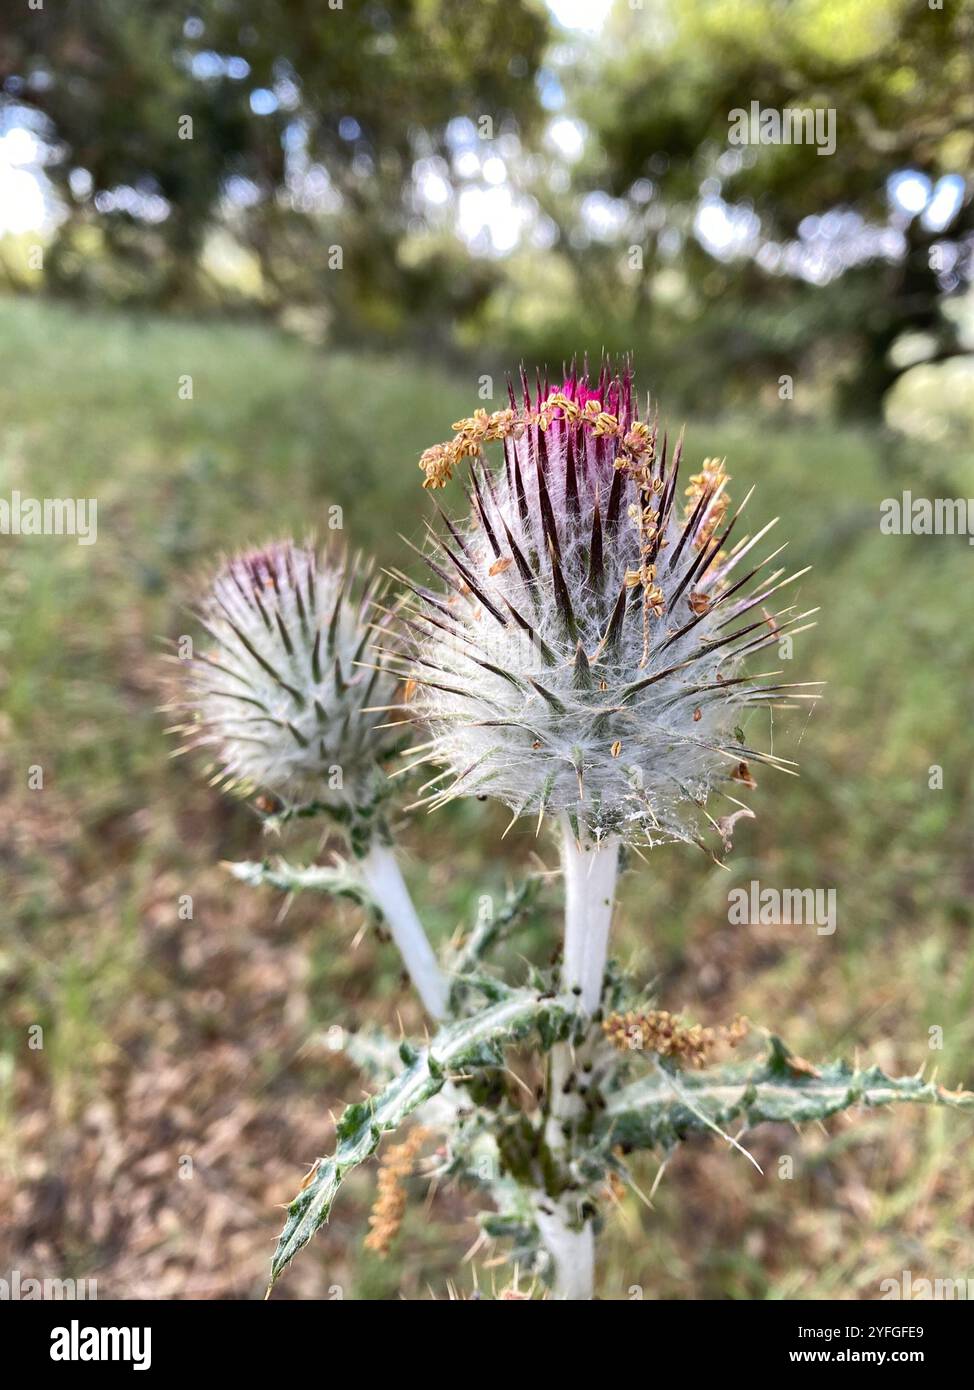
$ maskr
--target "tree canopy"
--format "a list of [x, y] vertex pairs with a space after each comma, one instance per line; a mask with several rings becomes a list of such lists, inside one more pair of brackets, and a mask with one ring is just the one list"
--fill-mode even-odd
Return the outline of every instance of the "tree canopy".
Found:
[[[202, 0], [164, 7], [147, 0], [66, 0], [60, 5], [12, 13], [0, 42], [0, 121], [30, 123], [45, 147], [44, 170], [58, 208], [44, 264], [45, 287], [56, 292], [178, 305], [237, 303], [287, 317], [321, 336], [352, 341], [407, 341], [454, 351], [472, 343], [557, 358], [567, 349], [635, 346], [694, 393], [708, 382], [768, 381], [826, 359], [845, 404], [873, 412], [905, 363], [943, 359], [965, 349], [952, 303], [970, 288], [974, 223], [974, 0], [646, 0], [615, 4], [600, 34], [562, 30], [538, 0]], [[219, 251], [236, 269], [218, 275]], [[761, 120], [779, 124], [765, 141]]]

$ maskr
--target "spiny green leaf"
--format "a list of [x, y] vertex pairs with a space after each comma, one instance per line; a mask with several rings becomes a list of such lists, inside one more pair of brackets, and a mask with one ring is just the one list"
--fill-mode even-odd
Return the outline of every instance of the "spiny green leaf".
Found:
[[269, 886], [285, 892], [296, 892], [308, 889], [350, 899], [381, 918], [381, 912], [370, 896], [350, 864], [338, 858], [333, 865], [295, 866], [280, 858], [275, 860], [228, 862], [223, 865], [235, 878], [252, 886]]
[[600, 1121], [600, 1133], [615, 1143], [636, 1148], [667, 1147], [693, 1133], [704, 1133], [742, 1119], [749, 1128], [763, 1122], [783, 1122], [796, 1125], [825, 1118], [857, 1105], [870, 1108], [901, 1102], [944, 1105], [964, 1109], [974, 1108], [974, 1093], [949, 1091], [919, 1077], [890, 1078], [877, 1067], [861, 1070], [839, 1060], [817, 1069], [795, 1057], [778, 1038], [772, 1038], [766, 1058], [682, 1073], [672, 1079], [661, 1067], [610, 1095]]
[[[532, 908], [537, 898], [541, 884], [541, 877], [534, 877], [526, 880], [510, 893], [498, 911], [479, 918], [469, 935], [447, 963], [451, 976], [460, 977], [470, 974], [497, 943], [505, 939], [524, 914]], [[459, 995], [461, 983], [458, 977], [451, 993]]]
[[337, 1148], [331, 1157], [320, 1162], [305, 1185], [291, 1203], [272, 1264], [271, 1286], [297, 1252], [303, 1248], [327, 1219], [341, 1181], [350, 1170], [370, 1157], [376, 1151], [383, 1133], [397, 1128], [415, 1108], [440, 1091], [451, 1073], [500, 1064], [502, 1044], [521, 1039], [544, 1020], [549, 1031], [567, 1032], [576, 1015], [576, 1001], [570, 996], [541, 998], [535, 992], [521, 989], [479, 1013], [445, 1026], [386, 1087], [366, 1102], [358, 1102], [346, 1108], [337, 1126]]

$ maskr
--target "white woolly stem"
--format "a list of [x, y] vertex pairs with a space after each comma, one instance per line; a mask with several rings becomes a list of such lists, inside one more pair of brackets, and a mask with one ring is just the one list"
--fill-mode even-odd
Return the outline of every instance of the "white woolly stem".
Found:
[[606, 964], [608, 942], [618, 869], [619, 843], [615, 836], [596, 842], [584, 836], [578, 841], [567, 818], [562, 816], [562, 857], [565, 882], [565, 934], [562, 973], [563, 987], [566, 991], [580, 990], [579, 1003], [584, 1014], [592, 1015], [599, 1008]]
[[536, 1219], [540, 1234], [553, 1263], [554, 1273], [552, 1292], [557, 1300], [587, 1301], [592, 1299], [594, 1288], [594, 1235], [591, 1221], [586, 1221], [578, 1231], [569, 1225], [569, 1215], [563, 1204], [541, 1195], [536, 1202]]
[[435, 1019], [442, 1019], [447, 1013], [448, 986], [415, 909], [393, 849], [374, 840], [368, 852], [356, 865], [362, 883], [381, 912], [400, 953], [406, 969], [428, 1013]]
[[[614, 837], [595, 842], [583, 834], [578, 840], [566, 816], [562, 816], [562, 857], [565, 886], [565, 932], [562, 973], [562, 989], [577, 993], [580, 1011], [588, 1017], [596, 1012], [601, 1000], [618, 869], [619, 841]], [[561, 1299], [588, 1300], [594, 1296], [594, 1236], [591, 1221], [584, 1221], [579, 1229], [564, 1201], [547, 1200], [537, 1211], [538, 1228], [554, 1265], [553, 1294]], [[556, 1043], [550, 1054], [548, 1084], [550, 1101], [546, 1136], [551, 1150], [568, 1166], [571, 1161], [571, 1124], [584, 1108], [578, 1093], [575, 1051], [571, 1042]]]

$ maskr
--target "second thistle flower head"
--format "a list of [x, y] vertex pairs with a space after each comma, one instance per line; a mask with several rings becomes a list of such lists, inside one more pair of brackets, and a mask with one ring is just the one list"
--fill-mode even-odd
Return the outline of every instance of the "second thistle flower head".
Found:
[[[680, 484], [681, 441], [671, 451], [656, 422], [639, 421], [629, 368], [612, 377], [605, 366], [597, 382], [573, 372], [558, 390], [539, 382], [534, 396], [522, 374], [522, 399], [510, 394], [510, 408], [460, 421], [451, 442], [428, 449], [420, 461], [428, 488], [444, 487], [459, 464], [469, 461], [469, 518], [446, 523], [427, 559], [438, 585], [414, 590], [410, 710], [431, 731], [427, 760], [445, 767], [448, 782], [433, 802], [472, 794], [499, 797], [517, 814], [567, 813], [587, 833], [643, 844], [674, 838], [699, 840], [703, 816], [727, 837], [732, 818], [717, 821], [703, 809], [711, 793], [754, 785], [748, 763], [782, 761], [748, 746], [742, 728], [756, 703], [780, 701], [784, 685], [757, 685], [743, 673], [744, 660], [809, 615], [788, 609], [772, 615], [764, 605], [788, 580], [780, 569], [756, 578], [774, 556], [751, 563], [764, 534], [731, 540], [742, 508], [731, 510], [723, 461], [708, 458], [697, 473]], [[504, 452], [499, 468], [488, 465], [483, 447], [496, 439]]]
[[316, 806], [351, 822], [368, 819], [384, 793], [386, 778], [379, 764], [394, 750], [397, 740], [380, 708], [393, 700], [397, 682], [384, 657], [372, 655], [372, 615], [377, 595], [375, 580], [341, 553], [319, 553], [313, 545], [286, 541], [232, 558], [216, 576], [199, 615], [215, 646], [193, 658], [184, 705], [190, 715], [190, 744], [212, 752], [219, 781], [244, 793], [270, 792], [290, 810]]

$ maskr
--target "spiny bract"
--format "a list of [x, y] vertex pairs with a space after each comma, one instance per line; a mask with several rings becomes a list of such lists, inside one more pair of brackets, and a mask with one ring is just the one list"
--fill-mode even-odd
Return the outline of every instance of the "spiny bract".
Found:
[[192, 715], [191, 744], [214, 752], [218, 781], [248, 794], [257, 789], [275, 794], [289, 809], [315, 805], [342, 815], [368, 812], [384, 792], [387, 778], [378, 765], [395, 747], [396, 734], [379, 708], [393, 701], [397, 682], [383, 659], [369, 652], [377, 583], [341, 552], [318, 553], [312, 542], [300, 547], [287, 540], [231, 559], [215, 579], [199, 615], [217, 648], [198, 654], [192, 662], [185, 705]]
[[[429, 488], [444, 486], [462, 460], [469, 459], [471, 512], [463, 524], [444, 517], [445, 536], [430, 529], [433, 552], [424, 556], [440, 587], [411, 587], [410, 712], [431, 733], [423, 759], [446, 768], [429, 800], [436, 805], [461, 795], [497, 796], [519, 816], [565, 811], [596, 838], [613, 833], [631, 844], [700, 837], [699, 814], [712, 791], [754, 785], [747, 761], [784, 765], [782, 760], [747, 746], [741, 728], [756, 703], [778, 704], [793, 686], [755, 683], [743, 673], [742, 661], [809, 616], [790, 607], [772, 615], [763, 605], [787, 582], [779, 568], [752, 582], [778, 551], [753, 566], [743, 564], [771, 527], [726, 549], [743, 506], [730, 512], [723, 461], [709, 458], [681, 492], [678, 481], [682, 440], [670, 453], [656, 423], [639, 422], [629, 367], [611, 378], [605, 366], [596, 384], [573, 371], [559, 391], [539, 382], [533, 399], [523, 372], [521, 404], [510, 391], [510, 409], [459, 421], [453, 441], [427, 450], [420, 462]], [[482, 447], [494, 439], [503, 444], [503, 463], [491, 468]], [[717, 820], [703, 812], [727, 843], [734, 815]]]

